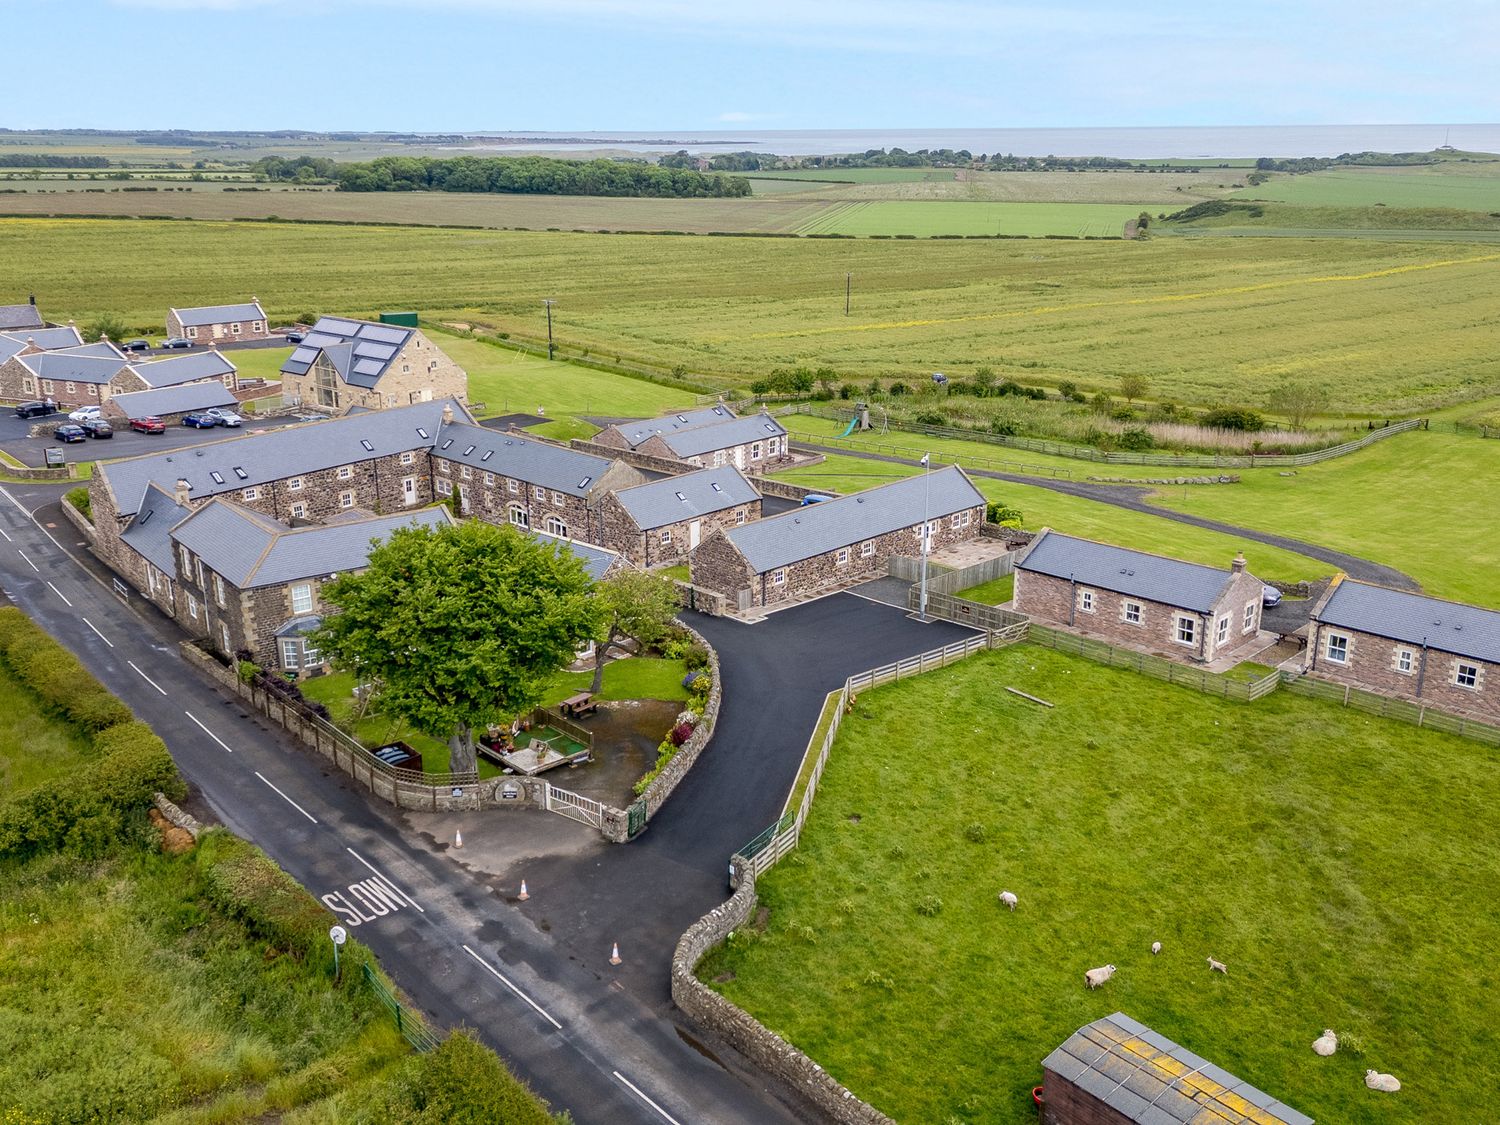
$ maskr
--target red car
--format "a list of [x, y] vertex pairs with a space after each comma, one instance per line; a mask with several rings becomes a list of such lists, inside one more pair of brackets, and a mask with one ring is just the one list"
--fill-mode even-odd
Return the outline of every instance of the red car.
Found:
[[130, 420], [130, 427], [133, 431], [151, 434], [164, 434], [166, 430], [165, 424], [161, 418], [154, 416], [148, 416], [141, 418], [134, 418]]

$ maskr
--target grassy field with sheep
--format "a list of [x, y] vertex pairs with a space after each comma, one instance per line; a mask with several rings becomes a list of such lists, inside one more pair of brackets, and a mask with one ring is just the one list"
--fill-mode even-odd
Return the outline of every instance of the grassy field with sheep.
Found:
[[[1030, 1088], [1041, 1081], [1040, 1061], [1075, 1028], [1119, 1009], [1320, 1121], [1391, 1124], [1483, 1120], [1492, 1102], [1497, 1036], [1489, 1002], [1500, 898], [1500, 781], [1490, 748], [1283, 693], [1242, 705], [1024, 644], [862, 695], [842, 727], [799, 848], [759, 883], [765, 913], [701, 966], [702, 978], [810, 1054], [858, 1094], [906, 1125], [1034, 1122]], [[1397, 1095], [1366, 1090], [1362, 1075], [1369, 1068], [1395, 1074], [1404, 1085]], [[1326, 1027], [1343, 1039], [1337, 1055], [1321, 1059], [1310, 1046]], [[1112, 962], [1116, 976], [1091, 993], [1083, 973]], [[1002, 691], [1010, 685], [1056, 704], [1049, 710]], [[1001, 889], [1019, 896], [1014, 914], [998, 904]], [[1207, 957], [1226, 963], [1227, 976], [1209, 972]]]

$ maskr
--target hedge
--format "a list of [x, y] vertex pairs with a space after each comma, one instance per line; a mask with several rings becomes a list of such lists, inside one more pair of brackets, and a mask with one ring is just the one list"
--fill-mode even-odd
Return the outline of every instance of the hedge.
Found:
[[379, 1121], [385, 1125], [551, 1125], [555, 1120], [536, 1097], [469, 1030], [456, 1030], [432, 1051], [409, 1058], [389, 1081], [371, 1090], [376, 1104], [353, 1109], [349, 1117], [356, 1123]]
[[133, 720], [133, 715], [129, 708], [105, 689], [83, 666], [74, 655], [59, 644], [18, 608], [4, 606], [0, 611], [0, 656], [20, 680], [41, 698], [46, 705], [59, 711], [66, 719], [90, 733]]
[[[330, 913], [258, 847], [238, 837], [218, 830], [205, 834], [200, 841], [200, 861], [209, 898], [221, 910], [245, 924], [249, 930], [273, 946], [300, 959], [310, 953], [331, 955], [328, 936]], [[345, 967], [346, 972], [354, 966], [356, 958], [351, 957]]]

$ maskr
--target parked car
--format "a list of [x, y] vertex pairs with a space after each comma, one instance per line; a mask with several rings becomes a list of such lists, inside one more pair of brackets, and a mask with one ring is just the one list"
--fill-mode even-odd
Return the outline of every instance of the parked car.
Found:
[[61, 442], [68, 443], [84, 442], [86, 438], [86, 433], [82, 426], [70, 423], [66, 423], [57, 427], [54, 433], [55, 439]]
[[138, 338], [126, 342], [120, 345], [121, 349], [127, 353], [140, 352], [146, 352], [150, 350], [151, 346], [149, 341], [143, 338]]
[[113, 429], [110, 423], [101, 417], [85, 419], [80, 426], [89, 437], [100, 439], [113, 438]]
[[205, 412], [192, 412], [183, 416], [181, 423], [184, 427], [203, 428], [213, 428], [220, 424], [219, 420]]
[[1273, 607], [1279, 604], [1282, 598], [1282, 592], [1276, 587], [1268, 585], [1263, 585], [1262, 592], [1262, 601], [1264, 607]]
[[219, 408], [211, 408], [202, 412], [208, 416], [216, 419], [220, 425], [233, 428], [241, 426], [243, 421], [242, 417], [233, 411]]
[[156, 416], [146, 416], [144, 417], [131, 419], [129, 425], [133, 431], [149, 434], [164, 434], [166, 429], [164, 421]]
[[68, 417], [70, 421], [79, 423], [91, 419], [101, 417], [102, 413], [101, 407], [97, 406], [84, 406], [71, 411]]
[[43, 401], [37, 400], [19, 403], [15, 408], [16, 417], [27, 418], [44, 416], [54, 413], [56, 409], [56, 403], [50, 400]]
[[192, 341], [182, 337], [172, 337], [165, 340], [161, 346], [164, 349], [188, 349], [193, 347]]
[[299, 344], [305, 340], [306, 336], [306, 332], [297, 328], [296, 330], [290, 330], [285, 333], [285, 338], [288, 343]]
[[826, 495], [818, 494], [807, 494], [801, 501], [801, 506], [807, 506], [827, 501], [833, 498]]

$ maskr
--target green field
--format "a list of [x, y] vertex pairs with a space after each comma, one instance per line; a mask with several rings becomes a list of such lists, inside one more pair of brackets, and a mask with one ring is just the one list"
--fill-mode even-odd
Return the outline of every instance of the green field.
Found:
[[934, 182], [951, 182], [959, 175], [955, 169], [913, 167], [909, 168], [878, 168], [816, 168], [744, 173], [758, 192], [763, 181], [772, 180], [810, 181], [847, 184], [880, 184]]
[[[1482, 1121], [1491, 1105], [1497, 1036], [1485, 995], [1499, 932], [1500, 781], [1490, 749], [1452, 737], [1373, 718], [1281, 691], [1253, 704], [1237, 704], [1024, 644], [862, 695], [841, 729], [798, 849], [758, 882], [767, 922], [743, 927], [700, 967], [700, 975], [903, 1125], [1032, 1122], [1041, 1060], [1079, 1026], [1119, 1009], [1318, 1120], [1363, 1125]], [[1370, 1092], [1362, 1082], [1367, 1067], [1397, 1074], [1404, 1086], [1398, 1097]], [[1309, 1045], [1328, 1026], [1343, 1038], [1334, 1058], [1318, 1058]], [[1111, 962], [1119, 973], [1095, 993], [1084, 988], [1084, 970]], [[1056, 704], [1047, 709], [997, 690], [1010, 685]], [[996, 902], [1002, 888], [1020, 897], [1013, 915]], [[1207, 956], [1227, 963], [1227, 977], [1208, 972]]]
[[799, 234], [837, 234], [866, 237], [879, 235], [919, 237], [989, 235], [1040, 237], [1051, 235], [1111, 238], [1120, 237], [1125, 222], [1139, 214], [1140, 207], [1101, 204], [875, 201], [840, 204], [797, 227]]
[[[1184, 402], [1261, 401], [1268, 387], [1289, 376], [1325, 384], [1336, 409], [1411, 410], [1500, 393], [1491, 311], [1500, 297], [1500, 248], [1355, 240], [1153, 239], [1147, 242], [810, 240], [686, 238], [283, 225], [61, 220], [0, 220], [0, 252], [53, 318], [86, 320], [106, 310], [140, 325], [159, 322], [168, 306], [254, 292], [278, 322], [308, 310], [371, 314], [383, 308], [416, 308], [430, 319], [485, 324], [534, 340], [546, 336], [541, 297], [552, 296], [558, 338], [604, 358], [682, 368], [692, 377], [741, 386], [779, 366], [828, 366], [851, 379], [992, 367], [999, 377], [1052, 385], [1063, 379], [1116, 394], [1121, 373], [1145, 373], [1156, 396]], [[843, 316], [844, 282], [853, 273], [853, 315]]]
[[1500, 211], [1500, 161], [1487, 164], [1450, 164], [1417, 168], [1342, 168], [1295, 176], [1277, 175], [1267, 182], [1235, 193], [1237, 198], [1265, 200], [1311, 206], [1413, 208], [1447, 208], [1464, 211], [1487, 212]]

